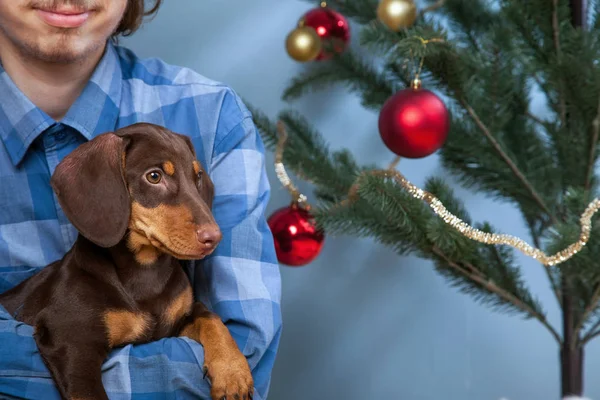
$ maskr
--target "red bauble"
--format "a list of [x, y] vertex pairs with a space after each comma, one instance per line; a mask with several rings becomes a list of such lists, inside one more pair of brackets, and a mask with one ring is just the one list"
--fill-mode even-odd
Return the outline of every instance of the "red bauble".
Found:
[[407, 158], [421, 158], [436, 152], [444, 143], [448, 134], [450, 123], [448, 110], [442, 100], [432, 92], [424, 89], [416, 89], [410, 88], [398, 92], [385, 102], [380, 112], [378, 125], [381, 137], [386, 146], [397, 155]]
[[304, 26], [309, 26], [315, 29], [322, 41], [323, 45], [323, 49], [315, 60], [322, 60], [332, 58], [332, 53], [325, 51], [329, 48], [332, 48], [334, 52], [339, 53], [343, 52], [346, 48], [350, 39], [350, 28], [348, 22], [344, 16], [326, 7], [320, 7], [311, 10], [304, 15], [301, 20]]
[[291, 206], [279, 209], [272, 214], [268, 220], [268, 224], [272, 232], [274, 239], [277, 257], [280, 262], [289, 266], [301, 266], [309, 263], [315, 259], [320, 252], [323, 244], [324, 236], [323, 232], [316, 227], [313, 216], [306, 210], [293, 203]]

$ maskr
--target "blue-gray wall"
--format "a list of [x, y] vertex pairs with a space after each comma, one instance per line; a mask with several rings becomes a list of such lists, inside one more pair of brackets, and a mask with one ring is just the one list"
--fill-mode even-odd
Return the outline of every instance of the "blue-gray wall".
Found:
[[[491, 312], [449, 287], [433, 271], [430, 263], [410, 257], [400, 258], [387, 249], [368, 240], [329, 236], [319, 259], [309, 266], [297, 269], [282, 267], [284, 332], [274, 372], [270, 400], [369, 399], [434, 400], [553, 400], [559, 398], [558, 349], [550, 335], [536, 321], [525, 321]], [[253, 104], [274, 118], [284, 106], [279, 97], [286, 83], [303, 68], [289, 59], [284, 50], [284, 38], [310, 4], [299, 0], [172, 0], [165, 2], [157, 17], [134, 36], [122, 42], [144, 57], [159, 57], [170, 63], [187, 66], [210, 78], [225, 82]], [[310, 118], [334, 148], [349, 147], [360, 162], [386, 164], [393, 158], [378, 137], [376, 114], [362, 109], [357, 98], [341, 89], [310, 95], [297, 103], [297, 109]], [[487, 219], [501, 231], [526, 237], [527, 230], [511, 206], [492, 202], [457, 188], [476, 221]], [[530, 287], [546, 306], [551, 322], [560, 328], [560, 315], [541, 266], [526, 257], [518, 257]], [[586, 348], [586, 395], [592, 398], [600, 398], [600, 383], [596, 378], [600, 369], [600, 340]], [[416, 161], [402, 160], [401, 169], [415, 184], [422, 184], [428, 174], [441, 174], [436, 156]], [[271, 167], [269, 173], [273, 191], [269, 212], [288, 204], [289, 197], [279, 184]]]

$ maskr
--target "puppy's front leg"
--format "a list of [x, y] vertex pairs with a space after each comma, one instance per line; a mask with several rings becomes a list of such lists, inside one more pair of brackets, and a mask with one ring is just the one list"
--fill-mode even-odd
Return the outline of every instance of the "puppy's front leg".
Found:
[[101, 372], [102, 364], [107, 355], [105, 344], [102, 340], [95, 340], [93, 332], [83, 332], [72, 327], [62, 326], [56, 322], [50, 321], [42, 317], [36, 320], [34, 337], [41, 355], [53, 378], [63, 399], [74, 400], [109, 400], [102, 383]]
[[253, 380], [247, 360], [241, 352], [226, 327], [217, 315], [208, 311], [202, 303], [198, 302], [193, 305], [193, 311], [186, 321], [179, 335], [188, 337], [202, 344], [204, 348], [205, 362], [204, 369], [211, 382], [211, 397], [217, 400], [232, 399], [247, 400], [252, 399], [253, 391]]

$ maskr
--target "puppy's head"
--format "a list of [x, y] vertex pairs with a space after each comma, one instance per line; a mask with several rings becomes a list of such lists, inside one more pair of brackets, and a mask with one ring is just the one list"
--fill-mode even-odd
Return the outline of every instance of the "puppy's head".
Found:
[[189, 138], [153, 124], [138, 123], [116, 131], [100, 135], [71, 152], [57, 167], [51, 179], [51, 184], [66, 215], [83, 236], [101, 247], [112, 247], [124, 239], [141, 264], [152, 264], [161, 253], [167, 253], [179, 259], [199, 259], [213, 252], [221, 238], [221, 233], [213, 217], [211, 210], [214, 193], [213, 183], [197, 160], [195, 151]]

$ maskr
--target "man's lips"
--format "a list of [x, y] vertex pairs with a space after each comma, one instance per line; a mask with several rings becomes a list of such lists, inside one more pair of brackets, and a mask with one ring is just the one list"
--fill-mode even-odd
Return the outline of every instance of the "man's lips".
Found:
[[43, 21], [52, 26], [62, 28], [76, 28], [84, 24], [89, 16], [89, 11], [65, 10], [51, 11], [47, 10], [37, 9], [36, 11]]

